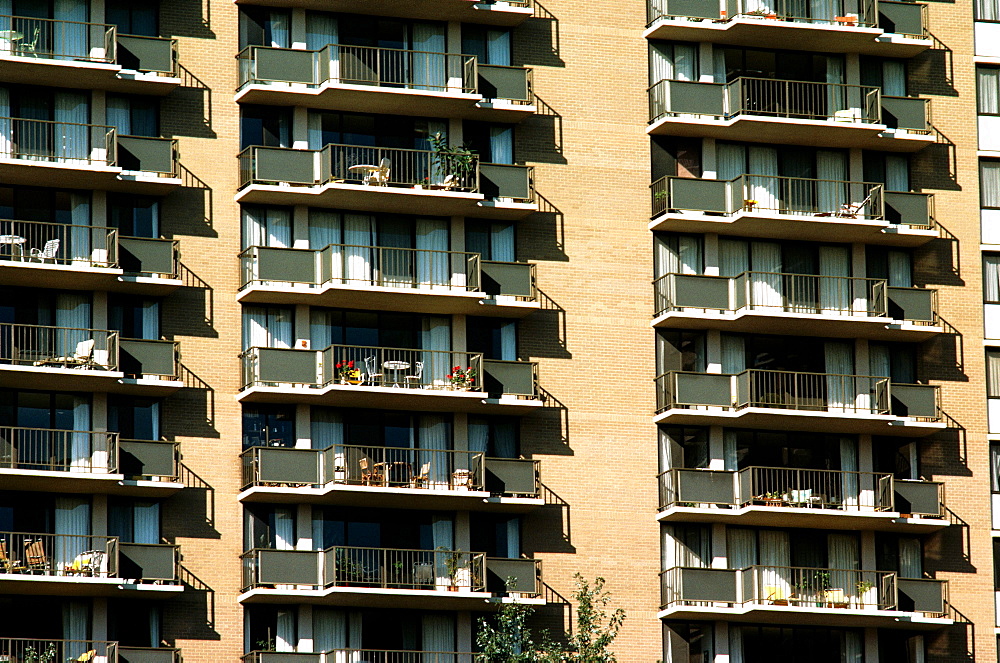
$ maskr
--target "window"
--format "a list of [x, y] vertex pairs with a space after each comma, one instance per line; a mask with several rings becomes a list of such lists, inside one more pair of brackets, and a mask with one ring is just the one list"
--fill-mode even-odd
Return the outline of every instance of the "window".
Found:
[[514, 164], [514, 128], [510, 125], [467, 121], [463, 125], [463, 137], [465, 142], [472, 150], [478, 154], [481, 162], [488, 163]]
[[470, 451], [485, 453], [486, 457], [499, 458], [519, 458], [519, 419], [513, 417], [493, 416], [487, 417], [470, 415], [468, 420], [469, 434], [469, 447]]
[[485, 26], [471, 25], [462, 25], [462, 53], [475, 56], [480, 64], [507, 66], [512, 65], [511, 34], [509, 30], [501, 28], [489, 28]]
[[243, 433], [243, 449], [259, 446], [286, 447], [295, 447], [295, 406], [265, 405], [245, 405], [243, 409], [242, 423]]
[[240, 15], [240, 49], [251, 45], [266, 46], [277, 48], [287, 48], [291, 46], [289, 29], [291, 12], [286, 10], [250, 7], [242, 7]]
[[988, 398], [1000, 398], [1000, 350], [989, 350], [986, 354], [987, 386], [987, 394]]
[[107, 201], [107, 223], [109, 227], [118, 229], [120, 236], [133, 237], [154, 238], [159, 236], [159, 199], [154, 197], [119, 193], [109, 193]]
[[883, 96], [894, 96], [899, 97], [906, 96], [907, 92], [906, 67], [904, 61], [880, 58], [862, 57], [861, 62], [861, 85], [879, 87]]
[[974, 5], [975, 20], [980, 21], [1000, 21], [1000, 0], [975, 0]]
[[886, 191], [899, 192], [910, 192], [909, 175], [909, 164], [907, 156], [863, 151], [863, 177], [866, 182], [884, 183]]
[[467, 321], [467, 351], [474, 353], [481, 353], [485, 359], [512, 361], [517, 360], [517, 326], [516, 321], [493, 318], [485, 318], [468, 316]]
[[976, 68], [977, 78], [977, 92], [978, 112], [982, 115], [1000, 115], [1000, 69], [980, 66]]
[[[663, 622], [663, 631], [664, 661], [671, 663], [699, 663], [713, 660], [714, 639], [713, 625], [709, 623], [687, 622]], [[736, 656], [731, 655], [731, 659]]]
[[699, 77], [698, 56], [698, 44], [684, 43], [658, 42], [651, 42], [649, 47], [650, 61], [649, 81], [652, 86], [662, 80], [697, 81]]
[[283, 207], [242, 206], [242, 235], [243, 247], [262, 246], [283, 248], [292, 246], [292, 209]]
[[253, 106], [243, 106], [241, 110], [241, 149], [245, 149], [250, 146], [284, 147], [291, 147], [291, 109]]
[[160, 544], [160, 506], [158, 502], [125, 498], [113, 498], [109, 499], [108, 528], [109, 536], [117, 536], [122, 542], [146, 544]]
[[1000, 254], [992, 253], [984, 253], [983, 258], [984, 302], [988, 304], [996, 304], [1000, 303]]
[[115, 128], [118, 135], [125, 136], [159, 137], [159, 101], [148, 97], [128, 96], [109, 94], [107, 97], [106, 116], [107, 123]]
[[708, 468], [711, 460], [708, 439], [708, 429], [672, 426], [660, 426], [659, 431], [659, 440], [661, 459], [661, 471], [676, 468]]
[[465, 251], [481, 254], [483, 260], [506, 262], [513, 262], [515, 258], [515, 224], [503, 222], [482, 222], [470, 220], [466, 222], [465, 245]]
[[160, 317], [159, 300], [129, 295], [111, 294], [109, 298], [109, 329], [117, 330], [122, 338], [156, 340], [160, 338]]
[[118, 431], [122, 439], [149, 440], [160, 440], [160, 432], [159, 401], [154, 399], [115, 395], [110, 395], [108, 403], [108, 429], [114, 431]]
[[989, 451], [990, 455], [990, 466], [991, 488], [991, 492], [995, 494], [1000, 494], [1000, 443], [991, 443]]
[[291, 308], [268, 306], [245, 306], [243, 310], [243, 341], [244, 349], [256, 347], [291, 348], [293, 339], [293, 312]]
[[105, 4], [105, 20], [109, 23], [117, 26], [119, 34], [146, 36], [154, 37], [159, 36], [158, 23], [159, 3], [154, 0], [147, 0], [143, 2], [134, 2], [134, 0], [107, 0]]
[[992, 160], [980, 160], [980, 183], [981, 205], [984, 208], [1000, 208], [1000, 161]]
[[702, 236], [671, 233], [654, 233], [654, 257], [655, 275], [660, 276], [671, 273], [694, 274], [701, 274], [703, 270], [703, 240]]
[[685, 332], [658, 330], [656, 347], [658, 372], [662, 374], [671, 371], [682, 371], [703, 372], [705, 368], [705, 338], [702, 332]]

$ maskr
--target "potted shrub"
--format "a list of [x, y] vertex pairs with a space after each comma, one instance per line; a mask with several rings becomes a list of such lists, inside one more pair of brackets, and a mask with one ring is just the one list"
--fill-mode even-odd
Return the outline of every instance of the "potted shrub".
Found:
[[450, 374], [447, 375], [451, 388], [460, 391], [468, 391], [473, 388], [476, 378], [476, 372], [471, 366], [464, 369], [459, 366], [455, 366]]
[[351, 384], [358, 385], [362, 383], [361, 375], [361, 371], [355, 367], [355, 363], [352, 359], [347, 361], [338, 361], [335, 366], [341, 385]]

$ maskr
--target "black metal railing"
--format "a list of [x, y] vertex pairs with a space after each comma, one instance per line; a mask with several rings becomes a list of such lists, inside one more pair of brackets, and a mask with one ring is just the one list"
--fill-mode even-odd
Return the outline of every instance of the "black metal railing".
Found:
[[691, 12], [696, 5], [668, 0], [647, 0], [647, 27], [662, 18], [708, 18], [721, 21], [750, 17], [761, 19], [779, 20], [787, 22], [848, 27], [876, 27], [879, 18], [875, 0], [865, 0], [860, 3], [850, 0], [834, 0], [821, 6], [805, 5], [789, 0], [773, 0], [768, 3], [768, 9], [763, 9], [745, 0], [738, 0], [728, 3], [733, 13], [724, 12], [720, 15], [718, 8], [714, 5], [697, 14]]
[[69, 368], [114, 371], [118, 369], [118, 332], [109, 330], [0, 323], [0, 364], [10, 364], [24, 366]]
[[20, 16], [0, 15], [0, 55], [7, 54], [30, 58], [109, 63], [116, 62], [116, 27], [112, 25]]
[[0, 430], [0, 468], [45, 471], [103, 473], [115, 473], [117, 469], [118, 449], [118, 433], [98, 431], [84, 431], [2, 426]]
[[116, 132], [112, 126], [8, 117], [0, 117], [0, 157], [25, 160], [114, 167], [116, 163]]
[[0, 573], [13, 574], [28, 574], [35, 576], [118, 577], [117, 537], [80, 535], [11, 532], [0, 532]]
[[0, 219], [0, 260], [110, 268], [118, 266], [118, 230], [109, 227]]
[[118, 643], [113, 641], [44, 639], [13, 638], [0, 638], [0, 657], [4, 657], [12, 663], [78, 661], [118, 663]]
[[381, 663], [488, 663], [482, 654], [465, 652], [355, 649], [335, 649], [322, 652], [294, 652], [253, 651], [242, 656], [242, 663], [340, 663], [369, 661]]

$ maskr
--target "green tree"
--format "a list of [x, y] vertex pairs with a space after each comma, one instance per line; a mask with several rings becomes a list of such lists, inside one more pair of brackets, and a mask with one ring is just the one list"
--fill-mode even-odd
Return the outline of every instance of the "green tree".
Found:
[[621, 608], [610, 609], [611, 594], [605, 590], [605, 580], [598, 576], [592, 585], [578, 572], [574, 577], [576, 587], [574, 598], [577, 605], [576, 628], [565, 633], [561, 642], [554, 642], [546, 631], [542, 633], [538, 642], [534, 641], [526, 622], [535, 611], [532, 607], [516, 603], [504, 603], [496, 617], [495, 624], [486, 619], [480, 619], [476, 642], [481, 652], [480, 659], [481, 663], [616, 663], [615, 653], [610, 649], [620, 630], [625, 618], [625, 610]]

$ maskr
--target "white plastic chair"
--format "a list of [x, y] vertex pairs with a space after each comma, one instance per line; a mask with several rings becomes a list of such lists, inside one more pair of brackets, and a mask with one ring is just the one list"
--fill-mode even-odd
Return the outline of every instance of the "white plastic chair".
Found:
[[405, 382], [407, 387], [418, 387], [422, 377], [423, 365], [423, 361], [416, 361], [414, 364], [414, 374], [404, 376]]
[[30, 253], [31, 258], [40, 262], [44, 262], [55, 259], [59, 251], [61, 240], [57, 238], [46, 241], [43, 249], [31, 248]]

